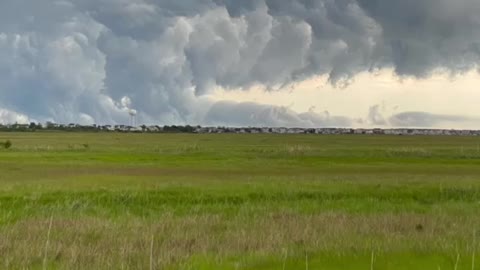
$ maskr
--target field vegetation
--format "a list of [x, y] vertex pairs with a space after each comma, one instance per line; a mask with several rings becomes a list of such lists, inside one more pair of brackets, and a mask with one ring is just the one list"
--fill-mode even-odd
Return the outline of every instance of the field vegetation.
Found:
[[0, 133], [0, 142], [9, 142], [9, 147], [0, 147], [0, 269], [440, 269], [480, 269], [480, 137], [332, 136], [301, 135], [139, 134], [37, 132], [33, 133]]

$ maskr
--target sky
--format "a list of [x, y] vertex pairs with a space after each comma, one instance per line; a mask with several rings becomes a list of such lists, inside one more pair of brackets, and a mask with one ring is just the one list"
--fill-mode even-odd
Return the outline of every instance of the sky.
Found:
[[136, 111], [138, 124], [226, 126], [343, 127], [402, 127], [480, 129], [480, 0], [163, 0], [2, 0], [0, 4], [0, 123], [46, 122], [92, 124], [129, 124], [129, 112]]

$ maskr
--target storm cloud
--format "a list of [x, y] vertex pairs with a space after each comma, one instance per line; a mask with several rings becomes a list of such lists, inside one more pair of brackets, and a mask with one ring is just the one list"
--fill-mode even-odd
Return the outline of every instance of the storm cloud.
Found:
[[307, 127], [311, 128], [316, 127], [349, 127], [353, 125], [354, 121], [346, 117], [337, 116], [333, 116], [327, 111], [322, 113], [318, 113], [311, 111], [299, 114], [286, 107], [266, 105], [249, 102], [240, 103], [230, 102], [216, 102], [206, 114], [207, 124], [217, 126], [228, 125], [242, 127], [248, 126], [265, 127]]
[[[344, 117], [333, 117], [326, 113], [297, 113], [282, 107], [263, 104], [214, 101], [208, 98], [213, 89], [245, 89], [258, 85], [270, 90], [320, 75], [328, 76], [331, 84], [341, 86], [346, 84], [360, 72], [392, 68], [401, 76], [427, 77], [435, 70], [442, 69], [454, 74], [463, 72], [476, 68], [480, 61], [480, 3], [476, 0], [247, 0], [152, 0], [4, 0], [0, 5], [0, 121], [28, 120], [91, 123], [128, 123], [128, 111], [133, 108], [138, 111], [139, 122], [169, 124], [295, 125], [310, 126], [347, 126], [352, 122]], [[370, 111], [372, 121], [386, 122]], [[393, 123], [406, 123], [400, 116]], [[122, 102], [126, 97], [130, 102], [128, 107]]]

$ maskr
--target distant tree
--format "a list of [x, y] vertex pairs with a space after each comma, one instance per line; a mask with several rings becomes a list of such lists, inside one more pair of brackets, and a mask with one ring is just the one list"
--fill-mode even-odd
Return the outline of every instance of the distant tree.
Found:
[[191, 133], [192, 133], [196, 130], [195, 129], [193, 126], [188, 125], [185, 127], [186, 132]]
[[37, 124], [33, 122], [32, 121], [29, 125], [29, 129], [34, 130], [37, 128]]

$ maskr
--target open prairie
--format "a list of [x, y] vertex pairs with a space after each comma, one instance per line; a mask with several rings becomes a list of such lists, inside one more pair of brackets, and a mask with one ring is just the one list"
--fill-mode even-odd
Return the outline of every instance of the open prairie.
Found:
[[12, 148], [0, 150], [0, 268], [8, 269], [480, 269], [480, 137], [327, 136], [305, 135], [232, 135], [81, 133], [38, 132], [34, 133], [0, 133], [0, 142], [11, 140]]

